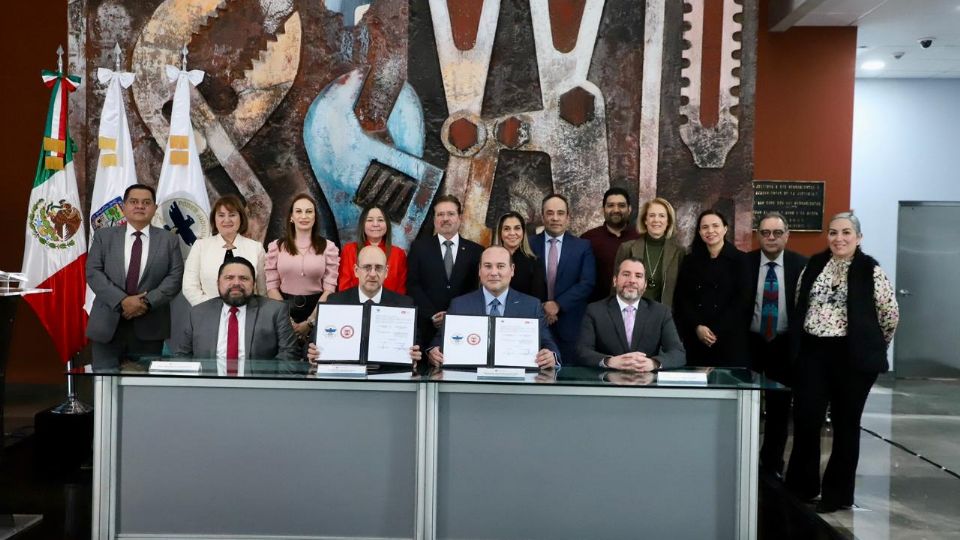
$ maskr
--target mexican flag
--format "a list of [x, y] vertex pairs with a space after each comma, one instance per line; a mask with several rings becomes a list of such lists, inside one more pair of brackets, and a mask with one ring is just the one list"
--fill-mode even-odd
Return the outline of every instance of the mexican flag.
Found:
[[67, 122], [68, 93], [74, 91], [80, 83], [80, 77], [46, 70], [42, 73], [43, 81], [52, 92], [37, 169], [27, 211], [24, 254], [22, 271], [27, 279], [25, 286], [50, 289], [52, 293], [27, 295], [23, 298], [31, 305], [54, 342], [61, 360], [65, 362], [85, 345], [87, 314], [84, 310], [86, 246], [84, 226], [73, 161], [73, 142], [68, 135]]

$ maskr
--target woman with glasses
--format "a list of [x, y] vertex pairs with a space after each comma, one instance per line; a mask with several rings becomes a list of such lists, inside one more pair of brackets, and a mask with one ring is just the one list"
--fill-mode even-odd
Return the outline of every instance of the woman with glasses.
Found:
[[620, 263], [628, 257], [643, 260], [646, 273], [647, 286], [643, 297], [672, 306], [679, 269], [686, 251], [674, 238], [676, 218], [672, 205], [665, 199], [658, 197], [646, 202], [641, 208], [637, 228], [641, 238], [626, 242], [619, 247], [616, 257], [614, 268], [618, 268]]
[[718, 211], [710, 209], [700, 213], [697, 222], [698, 226], [689, 253], [684, 259], [679, 270], [674, 301], [674, 318], [687, 354], [687, 364], [692, 366], [745, 367], [749, 365], [747, 334], [752, 305], [751, 287], [746, 272], [746, 256], [727, 240], [728, 224], [725, 216]]
[[538, 298], [542, 302], [546, 300], [547, 292], [544, 264], [539, 262], [530, 247], [527, 238], [525, 221], [519, 213], [511, 211], [504, 214], [499, 218], [496, 232], [493, 236], [495, 245], [504, 246], [511, 254], [511, 259], [514, 265], [514, 275], [510, 283], [510, 288], [522, 293]]
[[316, 318], [314, 314], [317, 302], [324, 302], [330, 294], [336, 291], [339, 263], [339, 250], [335, 244], [322, 236], [317, 218], [317, 204], [309, 194], [300, 194], [294, 198], [288, 211], [285, 236], [270, 243], [266, 259], [267, 297], [286, 302], [289, 306], [291, 321], [294, 331], [301, 341], [306, 339], [315, 325]]
[[[791, 342], [794, 361], [794, 440], [786, 477], [787, 486], [805, 501], [821, 495], [816, 510], [823, 513], [850, 508], [854, 501], [855, 478], [859, 455], [860, 421], [869, 392], [879, 373], [888, 372], [887, 351], [899, 321], [899, 311], [892, 285], [876, 260], [862, 252], [860, 245], [862, 238], [860, 221], [851, 211], [834, 215], [828, 226], [828, 249], [812, 257], [801, 274], [797, 290], [796, 315], [790, 320]], [[831, 411], [833, 432], [831, 453], [821, 483], [820, 472], [820, 445], [821, 431], [828, 405]]]
[[359, 217], [358, 229], [358, 241], [344, 245], [341, 256], [338, 284], [341, 291], [359, 285], [359, 280], [354, 271], [358, 253], [362, 248], [370, 245], [378, 247], [387, 257], [388, 274], [383, 281], [383, 287], [399, 294], [406, 294], [407, 258], [404, 250], [392, 244], [392, 225], [383, 208], [378, 205], [372, 205], [364, 208]]
[[247, 232], [248, 222], [244, 203], [237, 195], [224, 195], [216, 200], [211, 210], [210, 221], [213, 225], [212, 236], [198, 240], [193, 245], [185, 263], [182, 290], [185, 299], [193, 306], [210, 299], [219, 297], [217, 284], [219, 267], [227, 258], [242, 257], [254, 264], [256, 271], [256, 279], [255, 294], [262, 294], [266, 291], [264, 275], [265, 254], [262, 244], [256, 240], [243, 236]]

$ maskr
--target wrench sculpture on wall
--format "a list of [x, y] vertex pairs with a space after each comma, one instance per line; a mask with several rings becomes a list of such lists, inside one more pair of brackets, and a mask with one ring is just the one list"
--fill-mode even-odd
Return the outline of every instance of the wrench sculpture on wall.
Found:
[[722, 168], [730, 151], [739, 139], [739, 120], [733, 109], [739, 105], [738, 95], [740, 59], [735, 53], [739, 51], [741, 46], [734, 36], [742, 31], [742, 24], [738, 20], [744, 7], [735, 0], [722, 0], [723, 4], [720, 62], [720, 80], [718, 98], [718, 119], [715, 126], [704, 126], [701, 116], [702, 98], [701, 100], [705, 16], [704, 9], [705, 0], [687, 0], [685, 4], [684, 23], [688, 29], [684, 33], [684, 39], [690, 44], [681, 52], [686, 65], [681, 72], [682, 77], [689, 81], [688, 85], [681, 87], [681, 95], [686, 103], [681, 102], [680, 113], [687, 123], [680, 125], [681, 138], [691, 151], [695, 162], [700, 168]]
[[304, 144], [316, 179], [330, 203], [342, 242], [356, 240], [358, 218], [363, 207], [374, 202], [384, 206], [388, 218], [399, 226], [393, 227], [392, 244], [406, 248], [415, 237], [437, 192], [443, 171], [422, 160], [425, 132], [422, 110], [419, 99], [411, 86], [404, 83], [387, 123], [387, 131], [395, 146], [391, 146], [364, 132], [354, 109], [360, 96], [365, 77], [359, 68], [336, 79], [323, 90], [309, 107], [304, 123]]
[[[451, 17], [447, 0], [429, 0], [449, 116], [441, 129], [441, 139], [450, 155], [446, 173], [445, 192], [461, 197], [464, 204], [462, 234], [487, 244], [490, 238], [489, 223], [497, 218], [488, 216], [489, 200], [494, 180], [499, 151], [505, 149], [547, 153], [550, 157], [553, 190], [568, 195], [571, 201], [571, 230], [581, 232], [602, 221], [601, 209], [596, 203], [609, 186], [608, 160], [604, 98], [599, 88], [587, 79], [605, 0], [584, 0], [580, 17], [565, 22], [566, 34], [554, 22], [554, 16], [565, 8], [559, 0], [531, 0], [530, 4], [543, 109], [489, 118], [480, 117], [499, 9], [500, 0], [484, 0], [476, 28], [462, 29], [465, 17]], [[459, 48], [454, 35], [472, 34], [476, 36], [470, 49]]]

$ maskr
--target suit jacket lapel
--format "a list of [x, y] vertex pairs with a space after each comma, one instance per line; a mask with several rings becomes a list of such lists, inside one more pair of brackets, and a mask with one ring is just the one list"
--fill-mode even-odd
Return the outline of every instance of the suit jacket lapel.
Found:
[[155, 264], [160, 251], [159, 240], [159, 229], [152, 226], [148, 226], [150, 238], [147, 253], [147, 258], [140, 276], [139, 284], [143, 284], [147, 275]]
[[253, 341], [256, 324], [259, 313], [260, 301], [254, 296], [248, 301], [245, 317], [245, 333], [244, 337], [245, 347], [245, 354], [247, 359], [257, 359], [254, 354], [253, 345]]
[[636, 306], [633, 334], [631, 338], [631, 346], [630, 350], [638, 350], [640, 343], [640, 336], [644, 335], [647, 330], [646, 326], [651, 323], [651, 318], [647, 316], [648, 304], [641, 299]]
[[625, 331], [623, 316], [616, 297], [608, 299], [607, 307], [608, 307], [607, 311], [610, 318], [610, 322], [620, 342], [623, 351], [627, 352], [630, 350]]
[[507, 297], [505, 299], [502, 315], [505, 316], [512, 316], [513, 311], [519, 308], [520, 300], [519, 295], [515, 294], [512, 289], [508, 289]]
[[[125, 225], [116, 227], [117, 231], [101, 230], [98, 234], [107, 234], [110, 249], [107, 253], [108, 263], [112, 269], [108, 272], [108, 276], [116, 276], [115, 283], [119, 288], [125, 290], [127, 268], [125, 262], [125, 247], [127, 226]], [[109, 235], [113, 231], [115, 238], [110, 239]]]

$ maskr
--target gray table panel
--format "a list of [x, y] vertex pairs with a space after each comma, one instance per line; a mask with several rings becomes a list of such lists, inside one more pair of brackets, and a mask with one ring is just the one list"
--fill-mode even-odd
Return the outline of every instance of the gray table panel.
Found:
[[120, 389], [118, 488], [118, 533], [316, 535], [413, 538], [416, 488], [416, 393], [393, 391], [322, 391], [256, 388], [188, 388], [127, 386]]
[[674, 539], [735, 538], [737, 485], [737, 400], [670, 398], [655, 398], [441, 393], [439, 403], [437, 475], [437, 538], [548, 538], [552, 539], [615, 538], [669, 538]]

